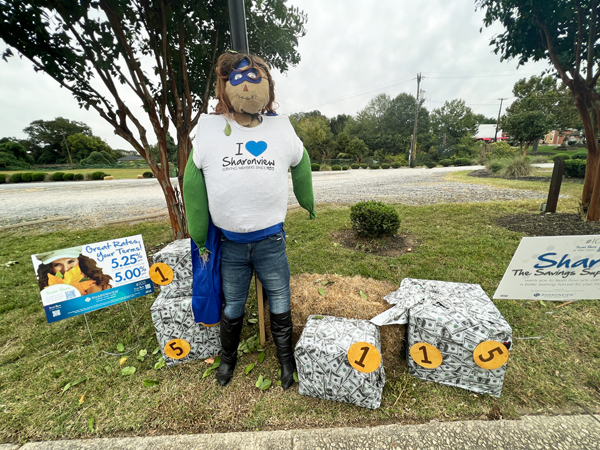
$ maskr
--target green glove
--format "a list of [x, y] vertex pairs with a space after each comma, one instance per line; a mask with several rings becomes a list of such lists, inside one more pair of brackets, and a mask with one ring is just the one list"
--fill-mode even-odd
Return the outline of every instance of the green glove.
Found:
[[189, 156], [184, 174], [183, 187], [183, 193], [189, 234], [200, 250], [205, 248], [209, 222], [209, 214], [207, 194], [204, 178], [201, 170], [199, 170], [193, 161], [193, 150]]
[[291, 168], [292, 180], [294, 193], [300, 205], [310, 213], [310, 219], [316, 218], [316, 215], [314, 199], [312, 183], [312, 175], [309, 155], [305, 148], [304, 150], [302, 160], [297, 166]]

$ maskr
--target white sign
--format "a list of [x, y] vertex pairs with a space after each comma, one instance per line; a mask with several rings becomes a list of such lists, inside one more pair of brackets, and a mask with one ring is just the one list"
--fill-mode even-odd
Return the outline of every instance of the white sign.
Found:
[[566, 300], [600, 299], [600, 235], [582, 236], [524, 237], [516, 251], [509, 266], [494, 295], [493, 299]]

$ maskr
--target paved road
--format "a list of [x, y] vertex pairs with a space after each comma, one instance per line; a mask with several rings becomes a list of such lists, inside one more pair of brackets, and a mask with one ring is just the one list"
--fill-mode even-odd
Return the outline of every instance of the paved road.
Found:
[[[166, 202], [156, 179], [126, 180], [30, 183], [0, 185], [0, 203], [2, 210], [0, 225], [5, 225], [60, 216], [72, 217], [70, 224], [79, 227], [91, 227], [100, 225], [108, 221], [149, 214], [166, 213]], [[544, 198], [540, 192], [508, 189], [498, 189], [488, 186], [445, 181], [443, 176], [450, 171], [478, 169], [482, 166], [426, 169], [368, 170], [354, 170], [339, 172], [317, 172], [312, 175], [316, 202], [351, 203], [362, 200], [372, 199], [416, 205], [446, 202], [509, 200], [525, 198]], [[296, 200], [290, 188], [289, 204], [295, 204]]]
[[215, 434], [98, 439], [28, 443], [21, 447], [9, 444], [5, 446], [0, 445], [0, 450], [105, 450], [221, 450], [273, 450], [378, 449], [411, 450], [423, 449], [442, 450], [595, 450], [600, 448], [600, 422], [597, 416], [526, 416], [518, 421], [494, 421], [432, 422], [420, 425], [390, 425], [367, 428], [347, 428]]

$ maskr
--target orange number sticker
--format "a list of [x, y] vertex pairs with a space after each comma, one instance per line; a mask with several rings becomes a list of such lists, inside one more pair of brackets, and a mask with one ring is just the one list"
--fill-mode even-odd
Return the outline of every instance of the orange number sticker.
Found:
[[473, 353], [473, 357], [476, 364], [481, 368], [490, 370], [499, 368], [507, 362], [509, 355], [507, 348], [502, 343], [495, 341], [485, 341], [478, 344]]
[[167, 285], [172, 282], [174, 278], [174, 274], [172, 268], [168, 265], [164, 263], [154, 263], [150, 268], [150, 277], [153, 282], [159, 285]]
[[188, 355], [191, 349], [190, 344], [186, 340], [180, 339], [173, 339], [166, 344], [164, 348], [164, 352], [166, 356], [172, 359], [181, 359]]
[[349, 349], [347, 353], [349, 363], [356, 370], [363, 373], [369, 373], [375, 371], [381, 364], [381, 355], [377, 348], [371, 344], [366, 342], [355, 342]]
[[410, 355], [414, 361], [416, 363], [420, 366], [429, 369], [434, 369], [440, 366], [443, 361], [443, 357], [441, 353], [437, 348], [430, 344], [421, 342], [422, 343], [415, 343], [410, 349]]

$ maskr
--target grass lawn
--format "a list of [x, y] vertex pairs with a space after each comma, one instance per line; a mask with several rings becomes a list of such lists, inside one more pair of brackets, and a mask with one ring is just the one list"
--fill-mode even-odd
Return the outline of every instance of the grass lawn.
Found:
[[[543, 337], [539, 339], [516, 340], [508, 364], [503, 393], [499, 399], [413, 378], [402, 368], [387, 371], [381, 407], [374, 411], [351, 405], [299, 396], [296, 384], [286, 392], [276, 386], [262, 392], [254, 386], [259, 375], [276, 379], [278, 366], [272, 342], [267, 343], [265, 360], [258, 364], [256, 352], [241, 356], [232, 382], [223, 389], [214, 380], [214, 373], [202, 378], [209, 365], [200, 360], [171, 368], [155, 368], [159, 355], [149, 310], [155, 295], [132, 301], [141, 347], [148, 355], [138, 358], [139, 352], [131, 353], [121, 368], [118, 356], [96, 355], [87, 334], [83, 315], [47, 325], [29, 254], [142, 233], [147, 249], [171, 240], [168, 222], [147, 222], [142, 224], [43, 234], [21, 230], [4, 232], [0, 237], [0, 442], [138, 435], [217, 432], [368, 425], [485, 418], [492, 408], [506, 418], [515, 418], [524, 413], [563, 413], [600, 410], [600, 302], [580, 301], [556, 310], [556, 302], [502, 300], [495, 303], [513, 328], [514, 337]], [[379, 257], [343, 248], [334, 241], [331, 234], [350, 227], [349, 206], [318, 206], [318, 220], [308, 221], [306, 211], [291, 210], [286, 221], [288, 253], [292, 273], [334, 273], [345, 276], [361, 275], [399, 284], [404, 277], [422, 278], [481, 284], [491, 298], [522, 236], [495, 225], [497, 217], [518, 212], [537, 213], [539, 201], [505, 202], [416, 206], [395, 205], [402, 218], [401, 233], [410, 233], [418, 242], [412, 252], [398, 257]], [[127, 309], [120, 304], [87, 315], [99, 349], [116, 353], [119, 342], [129, 349], [138, 344]], [[245, 324], [242, 338], [250, 338], [258, 332], [257, 325]], [[575, 213], [576, 200], [559, 201], [559, 208]], [[134, 375], [121, 375], [122, 367], [136, 367]], [[248, 316], [257, 311], [254, 297], [250, 298]], [[497, 183], [493, 180], [468, 178], [470, 182]], [[243, 368], [256, 362], [254, 369], [246, 376]], [[450, 175], [463, 181], [461, 172]], [[19, 261], [16, 265], [4, 266], [8, 261]], [[504, 188], [514, 182], [503, 180]], [[513, 187], [524, 188], [520, 181]]]
[[69, 169], [54, 170], [50, 171], [36, 169], [15, 171], [0, 171], [0, 174], [11, 175], [15, 173], [38, 172], [43, 172], [51, 175], [56, 172], [90, 174], [94, 172], [101, 171], [113, 176], [117, 179], [136, 179], [138, 175], [141, 175], [145, 172], [150, 171], [149, 167], [143, 167], [139, 168], [122, 168], [113, 169], [115, 168], [97, 169], [99, 168], [77, 169], [73, 170]]

